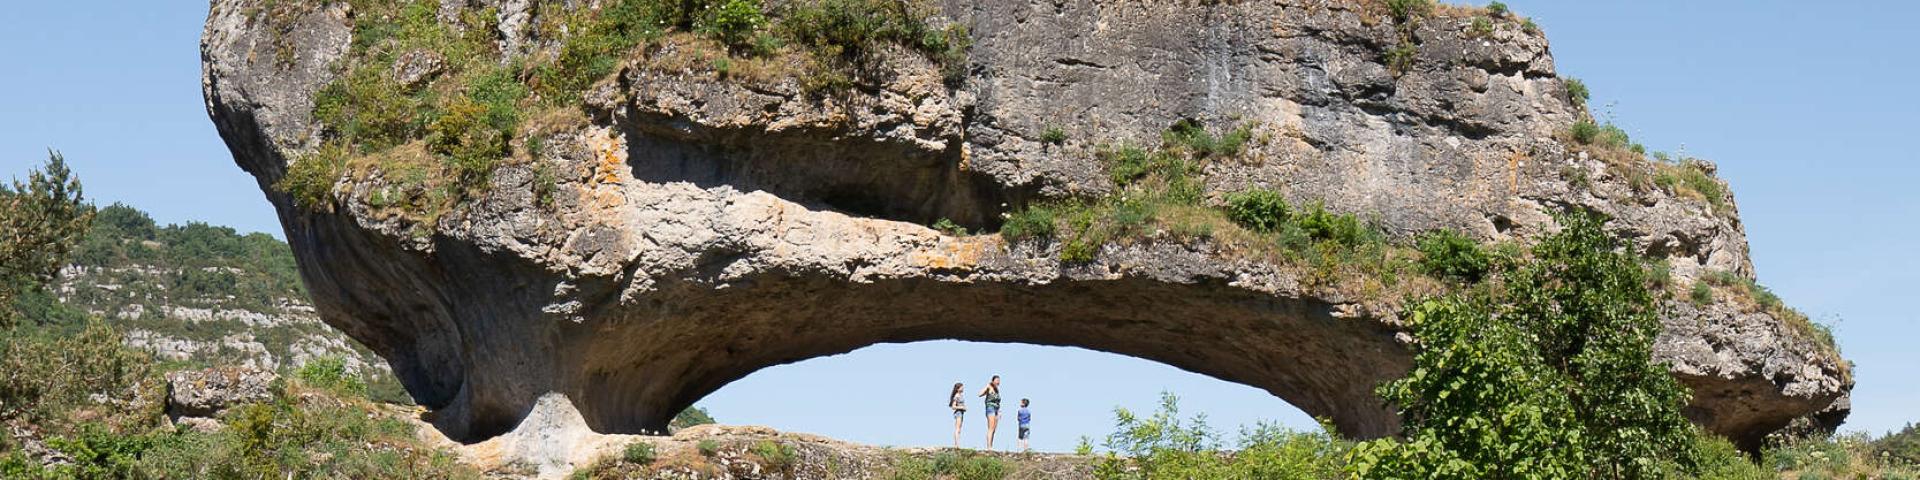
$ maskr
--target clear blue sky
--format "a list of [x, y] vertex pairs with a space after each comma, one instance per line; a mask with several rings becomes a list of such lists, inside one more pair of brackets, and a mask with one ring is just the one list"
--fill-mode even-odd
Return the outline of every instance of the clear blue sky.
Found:
[[[1920, 100], [1914, 89], [1920, 56], [1912, 48], [1920, 6], [1908, 2], [1666, 1], [1560, 2], [1512, 0], [1513, 9], [1536, 19], [1551, 37], [1560, 73], [1584, 79], [1615, 120], [1652, 149], [1686, 151], [1718, 162], [1737, 195], [1761, 278], [1792, 304], [1836, 326], [1846, 356], [1859, 366], [1851, 429], [1880, 433], [1920, 418], [1920, 326], [1909, 303], [1919, 282], [1920, 155], [1912, 145]], [[10, 4], [0, 37], [0, 133], [0, 177], [16, 175], [43, 160], [47, 147], [62, 149], [99, 202], [124, 201], [150, 211], [162, 222], [200, 220], [279, 235], [279, 225], [251, 179], [236, 168], [206, 117], [200, 94], [197, 41], [206, 4], [195, 1], [94, 1]], [[724, 422], [768, 425], [875, 444], [936, 445], [947, 443], [950, 418], [942, 407], [945, 390], [957, 379], [977, 388], [991, 373], [1003, 373], [1009, 397], [1034, 397], [1038, 447], [1067, 451], [1079, 436], [1107, 433], [1113, 406], [1150, 410], [1162, 388], [1180, 393], [1189, 412], [1204, 412], [1225, 431], [1266, 418], [1302, 428], [1312, 425], [1300, 412], [1263, 392], [1136, 359], [1076, 349], [953, 342], [877, 346], [848, 354], [764, 370], [702, 401]], [[981, 419], [968, 418], [967, 443], [978, 445]], [[1013, 441], [1010, 418], [999, 445]]]

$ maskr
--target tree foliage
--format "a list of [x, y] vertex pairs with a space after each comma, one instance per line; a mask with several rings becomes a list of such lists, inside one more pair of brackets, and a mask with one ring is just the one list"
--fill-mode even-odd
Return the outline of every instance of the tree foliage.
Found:
[[1627, 252], [1602, 228], [1604, 220], [1596, 214], [1576, 212], [1560, 216], [1563, 231], [1545, 238], [1532, 248], [1532, 257], [1495, 288], [1423, 301], [1408, 312], [1416, 348], [1415, 366], [1407, 377], [1381, 387], [1382, 396], [1400, 407], [1405, 424], [1405, 441], [1375, 441], [1356, 449], [1355, 470], [1368, 478], [1661, 478], [1694, 468], [1693, 431], [1680, 413], [1688, 394], [1653, 358], [1650, 349], [1660, 327], [1642, 261]]
[[88, 228], [93, 217], [93, 207], [84, 200], [81, 184], [68, 168], [61, 153], [49, 152], [49, 159], [43, 168], [31, 170], [25, 182], [14, 180], [10, 186], [0, 185], [0, 328], [10, 327], [16, 322], [17, 314], [12, 306], [21, 292], [40, 288], [55, 278]]

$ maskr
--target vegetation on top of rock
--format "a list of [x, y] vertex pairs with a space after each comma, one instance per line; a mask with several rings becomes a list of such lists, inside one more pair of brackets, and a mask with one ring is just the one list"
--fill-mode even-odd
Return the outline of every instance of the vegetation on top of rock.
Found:
[[[353, 0], [352, 47], [339, 66], [345, 72], [315, 95], [313, 115], [323, 128], [323, 145], [296, 158], [276, 186], [307, 208], [332, 209], [336, 200], [334, 187], [344, 176], [379, 177], [383, 186], [368, 203], [399, 213], [423, 227], [433, 227], [446, 212], [485, 192], [493, 172], [506, 163], [531, 161], [543, 133], [526, 122], [558, 110], [577, 110], [585, 90], [616, 72], [633, 52], [645, 50], [671, 34], [694, 34], [724, 46], [712, 64], [725, 74], [736, 55], [749, 59], [794, 54], [803, 65], [801, 85], [848, 88], [874, 67], [877, 52], [896, 44], [921, 53], [943, 68], [950, 82], [963, 75], [970, 39], [962, 26], [930, 26], [933, 7], [921, 1], [861, 0], [809, 0], [770, 6], [756, 0], [616, 0], [591, 9], [550, 2], [537, 4], [531, 27], [539, 37], [558, 41], [557, 53], [525, 55], [502, 51], [498, 10], [465, 8], [443, 17], [439, 2], [428, 0]], [[292, 22], [298, 15], [276, 8], [257, 13], [277, 22]]]
[[999, 233], [1011, 243], [1042, 238], [1059, 244], [1058, 258], [1067, 263], [1093, 262], [1106, 245], [1156, 239], [1210, 242], [1228, 252], [1303, 268], [1308, 285], [1346, 285], [1357, 287], [1366, 298], [1391, 298], [1387, 292], [1404, 286], [1418, 292], [1433, 282], [1418, 281], [1403, 285], [1403, 281], [1423, 276], [1413, 265], [1415, 250], [1391, 245], [1376, 225], [1353, 214], [1334, 213], [1317, 201], [1294, 207], [1277, 191], [1257, 188], [1225, 195], [1222, 206], [1207, 205], [1201, 170], [1206, 163], [1230, 160], [1240, 155], [1254, 139], [1254, 125], [1241, 125], [1216, 136], [1191, 121], [1181, 121], [1164, 133], [1159, 148], [1149, 149], [1131, 145], [1107, 145], [1098, 151], [1117, 189], [1102, 197], [1037, 201], [1008, 213]]
[[1422, 235], [1417, 242], [1417, 248], [1422, 254], [1420, 266], [1426, 274], [1469, 284], [1478, 283], [1495, 267], [1496, 256], [1474, 240], [1452, 230], [1438, 230]]

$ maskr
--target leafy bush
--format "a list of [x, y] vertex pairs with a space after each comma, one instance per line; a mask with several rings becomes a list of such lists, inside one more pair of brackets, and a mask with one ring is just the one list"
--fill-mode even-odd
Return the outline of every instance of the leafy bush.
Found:
[[1474, 17], [1470, 24], [1469, 33], [1474, 36], [1481, 37], [1486, 37], [1491, 35], [1494, 31], [1494, 27], [1491, 21], [1484, 17]]
[[1042, 142], [1056, 145], [1063, 144], [1067, 137], [1063, 129], [1057, 126], [1049, 126], [1043, 133], [1041, 137]]
[[1243, 124], [1217, 138], [1196, 121], [1185, 119], [1177, 122], [1162, 134], [1163, 140], [1169, 147], [1182, 149], [1197, 159], [1230, 157], [1242, 154], [1247, 143], [1252, 137], [1252, 126]]
[[1380, 240], [1379, 232], [1364, 224], [1358, 217], [1348, 214], [1336, 214], [1326, 210], [1323, 203], [1315, 202], [1295, 215], [1297, 226], [1310, 238], [1317, 241], [1324, 241], [1346, 246], [1355, 246]]
[[789, 39], [825, 58], [837, 59], [855, 68], [863, 68], [873, 50], [889, 43], [903, 45], [920, 51], [942, 66], [950, 82], [956, 81], [970, 44], [970, 38], [963, 26], [951, 25], [943, 29], [932, 28], [923, 21], [931, 15], [931, 7], [922, 3], [887, 0], [804, 0], [789, 4], [782, 23]]
[[1001, 235], [1011, 243], [1030, 238], [1051, 238], [1055, 231], [1056, 213], [1054, 208], [1046, 205], [1035, 205], [1012, 212], [1008, 214], [1001, 228]]
[[945, 218], [941, 218], [929, 227], [945, 234], [956, 236], [964, 236], [968, 234], [968, 230], [949, 219]]
[[1423, 17], [1431, 13], [1434, 6], [1433, 0], [1385, 0], [1385, 5], [1390, 15], [1397, 21], [1402, 22]]
[[1493, 1], [1488, 4], [1486, 8], [1493, 17], [1498, 18], [1506, 16], [1510, 11], [1507, 5], [1498, 1]]
[[1436, 230], [1421, 236], [1417, 243], [1417, 248], [1422, 254], [1420, 265], [1424, 272], [1435, 277], [1451, 279], [1466, 283], [1477, 283], [1487, 275], [1493, 266], [1493, 256], [1472, 239], [1452, 230]]
[[702, 456], [711, 457], [719, 453], [720, 445], [716, 440], [710, 439], [702, 439], [697, 443], [696, 448], [697, 450]]
[[1574, 123], [1570, 128], [1569, 133], [1572, 139], [1582, 145], [1590, 145], [1608, 148], [1623, 148], [1632, 142], [1625, 131], [1612, 124], [1600, 125], [1585, 120]]
[[1290, 220], [1290, 209], [1283, 196], [1276, 191], [1265, 189], [1253, 189], [1229, 195], [1226, 200], [1226, 213], [1228, 218], [1239, 225], [1257, 232], [1272, 232], [1278, 230]]
[[1690, 290], [1689, 298], [1694, 304], [1703, 306], [1712, 303], [1714, 300], [1713, 289], [1705, 282], [1695, 282]]
[[1384, 52], [1382, 60], [1387, 66], [1389, 70], [1397, 75], [1406, 71], [1412, 67], [1418, 53], [1418, 47], [1409, 43], [1404, 43], [1391, 48]]
[[1584, 106], [1591, 99], [1591, 92], [1581, 79], [1566, 77], [1563, 82], [1568, 98], [1577, 106]]
[[645, 441], [637, 441], [627, 445], [623, 450], [621, 459], [626, 462], [637, 465], [648, 465], [654, 462], [656, 455], [654, 445]]
[[750, 452], [761, 460], [760, 464], [772, 471], [781, 472], [791, 471], [798, 461], [798, 454], [794, 446], [785, 443], [768, 440], [761, 440], [752, 447]]
[[346, 395], [361, 396], [366, 394], [367, 386], [364, 380], [347, 369], [343, 359], [337, 356], [329, 356], [311, 360], [296, 370], [294, 376], [310, 386]]
[[1101, 480], [1177, 478], [1291, 478], [1314, 479], [1341, 477], [1344, 455], [1349, 445], [1334, 438], [1330, 432], [1302, 433], [1263, 424], [1242, 432], [1237, 451], [1230, 454], [1220, 450], [1226, 446], [1217, 432], [1208, 427], [1203, 416], [1181, 418], [1177, 396], [1163, 392], [1160, 407], [1150, 416], [1142, 417], [1124, 409], [1115, 409], [1115, 432], [1106, 437], [1105, 446], [1112, 452], [1094, 465], [1094, 477]]
[[1652, 356], [1652, 342], [1661, 327], [1640, 260], [1618, 250], [1618, 240], [1605, 233], [1597, 214], [1578, 212], [1560, 216], [1564, 230], [1543, 239], [1533, 249], [1533, 259], [1509, 275], [1502, 291], [1433, 298], [1414, 306], [1409, 313], [1416, 351], [1415, 366], [1408, 376], [1382, 387], [1381, 395], [1401, 409], [1406, 439], [1374, 441], [1360, 446], [1355, 455], [1356, 470], [1364, 477], [1437, 478], [1659, 478], [1693, 471], [1697, 464], [1691, 427], [1680, 414], [1688, 394]]
[[768, 24], [761, 2], [757, 0], [720, 0], [706, 6], [706, 12], [695, 26], [697, 32], [708, 35], [737, 51], [749, 51], [755, 49], [755, 40], [761, 28]]

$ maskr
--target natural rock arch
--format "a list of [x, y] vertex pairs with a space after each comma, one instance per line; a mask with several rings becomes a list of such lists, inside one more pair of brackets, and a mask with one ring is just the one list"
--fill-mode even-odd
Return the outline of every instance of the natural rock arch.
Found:
[[[1006, 243], [998, 235], [953, 236], [920, 225], [944, 217], [976, 229], [1032, 199], [1103, 195], [1115, 189], [1097, 152], [1116, 143], [1150, 144], [1177, 119], [1259, 123], [1262, 135], [1240, 160], [1209, 163], [1202, 175], [1208, 200], [1253, 187], [1278, 189], [1293, 202], [1325, 201], [1331, 210], [1371, 216], [1395, 238], [1447, 227], [1484, 240], [1522, 240], [1555, 228], [1547, 212], [1568, 205], [1604, 211], [1640, 253], [1668, 261], [1677, 282], [1714, 270], [1752, 277], [1745, 236], [1729, 195], [1717, 209], [1705, 201], [1633, 184], [1632, 169], [1571, 151], [1553, 137], [1587, 115], [1566, 96], [1543, 36], [1506, 22], [1476, 34], [1468, 17], [1434, 17], [1401, 31], [1364, 2], [1152, 2], [949, 0], [946, 15], [969, 26], [974, 42], [964, 82], [952, 89], [925, 57], [882, 51], [888, 71], [841, 95], [813, 95], [792, 78], [758, 84], [694, 69], [632, 63], [590, 89], [581, 108], [541, 118], [541, 151], [522, 148], [489, 172], [484, 191], [435, 216], [411, 214], [378, 202], [396, 183], [375, 160], [332, 179], [320, 205], [302, 205], [274, 185], [327, 137], [313, 116], [315, 92], [334, 81], [354, 39], [349, 3], [262, 10], [260, 0], [215, 0], [203, 39], [204, 87], [210, 115], [234, 155], [275, 206], [321, 317], [381, 354], [448, 435], [472, 441], [509, 430], [550, 393], [566, 394], [592, 427], [615, 433], [660, 428], [677, 409], [756, 369], [882, 342], [948, 338], [1077, 346], [1146, 358], [1266, 390], [1358, 437], [1393, 433], [1395, 420], [1371, 389], [1408, 368], [1392, 300], [1368, 297], [1365, 278], [1324, 284], [1296, 267], [1208, 242], [1152, 235], [1106, 245], [1090, 263], [1061, 262], [1058, 242]], [[1690, 417], [1749, 445], [1796, 418], [1838, 405], [1851, 385], [1845, 363], [1768, 313], [1725, 302], [1702, 306], [1670, 301], [1658, 353], [1695, 392]], [[537, 54], [555, 45], [524, 24], [529, 2], [482, 1], [504, 19], [487, 37]], [[1381, 59], [1408, 34], [1419, 38], [1412, 60], [1396, 67]], [[1040, 133], [1056, 127], [1068, 138], [1051, 143]]]

